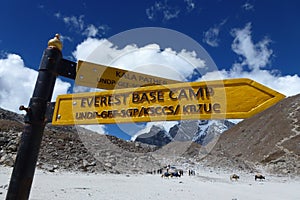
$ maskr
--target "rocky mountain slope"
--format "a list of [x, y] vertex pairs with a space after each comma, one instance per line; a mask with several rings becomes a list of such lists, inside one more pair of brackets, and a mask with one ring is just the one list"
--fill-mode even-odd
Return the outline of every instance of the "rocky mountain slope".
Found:
[[[210, 140], [203, 140], [203, 135], [195, 134], [199, 129], [200, 122], [205, 126], [204, 121], [190, 121], [182, 122], [169, 130], [176, 130], [176, 135], [171, 131], [167, 134], [160, 133], [166, 140], [156, 139], [157, 143], [165, 141], [159, 145], [150, 145], [135, 141], [125, 141], [112, 136], [101, 135], [79, 127], [54, 127], [48, 124], [45, 130], [38, 161], [38, 167], [49, 171], [66, 170], [77, 170], [90, 172], [111, 173], [143, 173], [157, 169], [168, 164], [172, 164], [187, 168], [205, 167], [227, 169], [231, 171], [237, 170], [244, 170], [253, 171], [266, 170], [271, 173], [291, 175], [300, 175], [300, 94], [285, 99], [274, 106], [251, 118], [246, 119], [220, 135], [216, 130], [222, 128], [224, 124], [211, 130], [211, 133], [204, 135]], [[23, 116], [0, 109], [0, 165], [12, 166], [14, 161], [23, 128]], [[158, 133], [162, 131], [159, 127], [152, 127]]]
[[[115, 137], [106, 135], [101, 135], [79, 127], [75, 128], [70, 126], [62, 127], [55, 127], [48, 124], [45, 129], [38, 160], [37, 167], [53, 172], [57, 170], [76, 170], [94, 172], [117, 173], [136, 173], [149, 171], [160, 167], [160, 163], [153, 158], [148, 152], [153, 152], [155, 148], [138, 143], [124, 141]], [[23, 128], [23, 116], [1, 109], [0, 110], [0, 165], [13, 166]]]
[[262, 112], [251, 118], [246, 119], [222, 134], [214, 148], [205, 159], [207, 165], [223, 167], [231, 167], [235, 164], [240, 165], [240, 168], [254, 168], [262, 165], [267, 170], [272, 173], [289, 174], [300, 174], [300, 95], [296, 95], [285, 99], [274, 106]]
[[134, 138], [134, 141], [140, 142], [161, 147], [171, 142], [177, 141], [182, 142], [192, 141], [201, 145], [206, 145], [212, 141], [212, 140], [220, 135], [225, 131], [229, 129], [235, 125], [235, 124], [227, 120], [191, 120], [189, 121], [182, 121], [170, 128], [170, 130], [166, 131], [163, 126], [152, 126], [149, 132], [144, 133]]

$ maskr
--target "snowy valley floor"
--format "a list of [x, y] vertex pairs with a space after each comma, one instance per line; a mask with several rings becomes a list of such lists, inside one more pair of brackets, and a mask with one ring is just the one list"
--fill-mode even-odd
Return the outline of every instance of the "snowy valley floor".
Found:
[[[254, 181], [254, 174], [240, 174], [240, 180], [236, 181], [230, 181], [228, 173], [201, 171], [197, 172], [196, 176], [184, 176], [180, 178], [161, 178], [160, 175], [131, 175], [91, 174], [64, 172], [57, 172], [53, 173], [37, 170], [35, 174], [34, 181], [31, 191], [30, 199], [35, 200], [61, 200], [70, 199], [74, 200], [89, 199], [114, 200], [135, 200], [148, 199], [157, 200], [162, 199], [191, 200], [195, 199], [216, 200], [280, 200], [300, 200], [300, 178], [293, 179], [286, 177], [267, 176], [265, 181]], [[12, 168], [0, 167], [0, 199], [5, 199]]]

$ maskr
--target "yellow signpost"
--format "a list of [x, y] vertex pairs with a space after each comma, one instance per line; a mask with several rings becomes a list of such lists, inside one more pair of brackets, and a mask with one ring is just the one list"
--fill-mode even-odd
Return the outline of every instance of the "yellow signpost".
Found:
[[111, 89], [129, 88], [133, 88], [142, 86], [157, 85], [164, 85], [168, 84], [179, 83], [180, 81], [173, 80], [154, 76], [136, 72], [125, 70], [107, 66], [96, 64], [84, 61], [78, 61], [77, 68], [77, 73], [76, 71], [77, 76], [75, 82], [77, 84], [82, 86], [106, 89], [113, 90]]
[[207, 119], [223, 119], [227, 118], [232, 119], [247, 118], [256, 114], [262, 111], [276, 103], [285, 97], [285, 96], [250, 79], [231, 79], [227, 80], [200, 82], [189, 82], [167, 85], [148, 86], [141, 88], [133, 88], [95, 92], [61, 95], [57, 97], [52, 123], [53, 125], [96, 124], [127, 123], [138, 122], [161, 121]]

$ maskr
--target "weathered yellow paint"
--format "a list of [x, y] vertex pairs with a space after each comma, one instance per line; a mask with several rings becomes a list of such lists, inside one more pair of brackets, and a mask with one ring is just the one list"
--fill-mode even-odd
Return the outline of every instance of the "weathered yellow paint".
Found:
[[284, 98], [285, 96], [250, 79], [231, 79], [227, 80], [200, 82], [190, 82], [166, 85], [149, 86], [141, 88], [121, 89], [96, 92], [61, 95], [57, 97], [52, 124], [57, 125], [94, 124], [128, 123], [135, 122], [164, 121], [206, 119], [238, 119], [250, 117], [268, 108]]
[[164, 78], [148, 75], [140, 73], [111, 67], [92, 63], [84, 61], [78, 61], [77, 68], [77, 74], [75, 82], [78, 85], [89, 87], [113, 90], [111, 89], [132, 88], [153, 85], [163, 85], [177, 83], [181, 81], [172, 80]]

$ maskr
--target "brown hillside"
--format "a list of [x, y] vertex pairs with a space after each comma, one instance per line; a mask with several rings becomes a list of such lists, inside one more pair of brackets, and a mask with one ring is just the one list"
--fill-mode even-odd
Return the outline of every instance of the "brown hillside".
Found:
[[262, 112], [251, 118], [246, 119], [221, 135], [215, 147], [211, 153], [206, 159], [213, 164], [217, 159], [213, 157], [226, 157], [234, 161], [242, 161], [248, 163], [260, 164], [266, 166], [271, 172], [280, 173], [293, 173], [300, 174], [300, 116], [300, 94], [295, 96], [287, 98], [270, 108]]
[[[120, 139], [113, 136], [98, 134], [83, 128], [71, 126], [59, 127], [49, 125], [45, 127], [43, 138], [40, 149], [37, 166], [41, 168], [52, 172], [62, 170], [75, 170], [93, 172], [116, 173], [138, 173], [160, 168], [162, 164], [154, 158], [150, 153], [156, 150], [154, 147]], [[9, 166], [13, 166], [15, 161], [17, 152], [20, 142], [21, 135], [24, 127], [23, 116], [0, 108], [0, 165]]]

